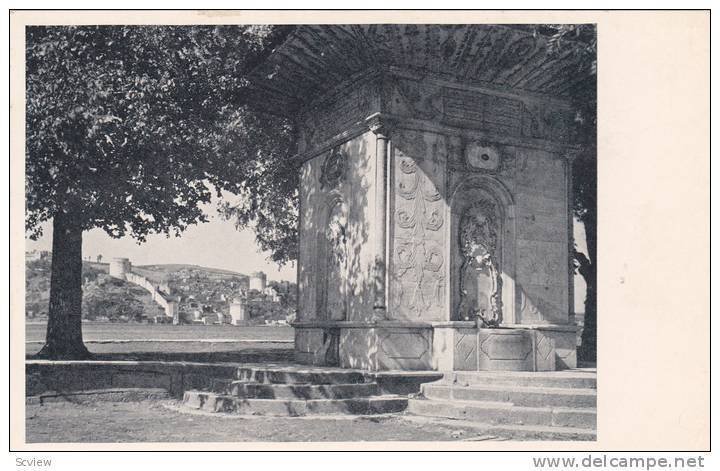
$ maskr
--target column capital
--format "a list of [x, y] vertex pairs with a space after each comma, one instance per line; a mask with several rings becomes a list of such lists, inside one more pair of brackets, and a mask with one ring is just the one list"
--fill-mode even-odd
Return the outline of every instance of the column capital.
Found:
[[389, 139], [391, 132], [392, 124], [391, 119], [379, 112], [373, 114], [369, 116], [365, 119], [365, 123], [369, 130], [376, 134], [379, 139]]

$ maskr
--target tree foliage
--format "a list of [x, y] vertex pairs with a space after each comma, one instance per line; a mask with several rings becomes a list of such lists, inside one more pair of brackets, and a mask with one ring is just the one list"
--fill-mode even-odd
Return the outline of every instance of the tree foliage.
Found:
[[[211, 187], [237, 189], [246, 168], [240, 160], [263, 150], [254, 148], [254, 140], [241, 141], [268, 123], [251, 114], [241, 104], [248, 69], [271, 35], [267, 30], [243, 27], [100, 26], [96, 27], [31, 27], [27, 34], [27, 114], [26, 187], [27, 227], [31, 236], [40, 236], [40, 224], [60, 211], [69, 212], [83, 230], [100, 227], [113, 237], [131, 235], [142, 241], [150, 232], [178, 233], [189, 225], [206, 219], [197, 204], [211, 201]], [[237, 140], [229, 142], [228, 129]]]

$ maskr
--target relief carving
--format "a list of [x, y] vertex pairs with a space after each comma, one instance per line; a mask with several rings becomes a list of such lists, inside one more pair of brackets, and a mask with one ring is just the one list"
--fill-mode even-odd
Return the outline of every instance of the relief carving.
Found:
[[[395, 276], [393, 287], [395, 294], [395, 307], [403, 312], [420, 317], [430, 308], [443, 306], [445, 296], [444, 255], [437, 239], [442, 237], [440, 231], [444, 224], [444, 214], [441, 202], [442, 196], [437, 187], [425, 173], [419, 169], [417, 162], [411, 158], [399, 154], [396, 162], [397, 174], [396, 193], [398, 197], [394, 220], [396, 225], [394, 258]], [[436, 167], [439, 163], [427, 162], [436, 173], [441, 173]]]
[[548, 105], [541, 105], [534, 103], [523, 103], [522, 116], [522, 134], [527, 137], [551, 140], [567, 141], [569, 137], [570, 124], [567, 112]]
[[396, 242], [395, 260], [396, 276], [394, 287], [396, 294], [394, 307], [411, 312], [420, 317], [426, 309], [433, 307], [440, 307], [444, 306], [445, 278], [442, 271], [444, 263], [444, 257], [440, 247], [427, 241], [409, 240]]
[[393, 103], [401, 106], [400, 114], [409, 114], [415, 117], [423, 119], [434, 119], [442, 115], [442, 89], [438, 87], [434, 87], [431, 89], [423, 88], [420, 83], [407, 80], [397, 79], [394, 84]]
[[302, 124], [301, 148], [307, 150], [314, 148], [320, 143], [342, 132], [358, 120], [367, 116], [373, 112], [373, 97], [376, 92], [371, 85], [368, 85], [342, 91], [337, 95], [329, 99], [316, 103], [310, 108], [303, 112], [299, 120]]
[[325, 229], [320, 242], [321, 246], [319, 262], [321, 266], [321, 272], [318, 296], [318, 310], [326, 320], [344, 320], [347, 316], [347, 303], [349, 295], [348, 288], [348, 270], [350, 259], [350, 250], [347, 223], [347, 208], [340, 199], [333, 199], [328, 206], [328, 210]]

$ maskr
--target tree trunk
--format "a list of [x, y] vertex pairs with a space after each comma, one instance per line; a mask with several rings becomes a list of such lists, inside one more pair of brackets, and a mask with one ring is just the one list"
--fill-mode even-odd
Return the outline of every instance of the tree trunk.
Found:
[[594, 209], [589, 209], [583, 220], [585, 228], [588, 257], [577, 256], [576, 258], [580, 264], [579, 271], [586, 283], [586, 292], [584, 326], [581, 341], [581, 346], [578, 352], [580, 360], [595, 362], [597, 358], [597, 288], [596, 276], [597, 274], [596, 257], [597, 250], [596, 227], [596, 214]]
[[76, 218], [66, 213], [58, 213], [53, 220], [53, 236], [49, 312], [45, 344], [36, 357], [40, 358], [57, 359], [87, 359], [91, 355], [83, 343], [81, 325], [82, 291], [82, 229]]

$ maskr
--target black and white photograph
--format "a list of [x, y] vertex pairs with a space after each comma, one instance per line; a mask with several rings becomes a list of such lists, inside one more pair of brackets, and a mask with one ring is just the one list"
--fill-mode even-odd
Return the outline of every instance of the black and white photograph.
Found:
[[[258, 22], [176, 23], [89, 22], [66, 11], [67, 22], [27, 22], [20, 33], [24, 95], [24, 152], [11, 158], [24, 169], [24, 222], [24, 280], [24, 313], [13, 312], [13, 324], [24, 333], [24, 443], [38, 445], [224, 443], [385, 443], [428, 443], [490, 448], [511, 443], [597, 444], [604, 381], [621, 381], [611, 359], [618, 336], [599, 344], [599, 324], [615, 324], [619, 314], [598, 309], [598, 273], [610, 252], [598, 255], [599, 229], [611, 230], [617, 220], [598, 209], [598, 188], [612, 188], [613, 181], [598, 179], [598, 161], [608, 156], [598, 151], [598, 79], [604, 66], [597, 53], [604, 40], [597, 22], [457, 21], [419, 21]], [[650, 327], [626, 335], [652, 336]]]

